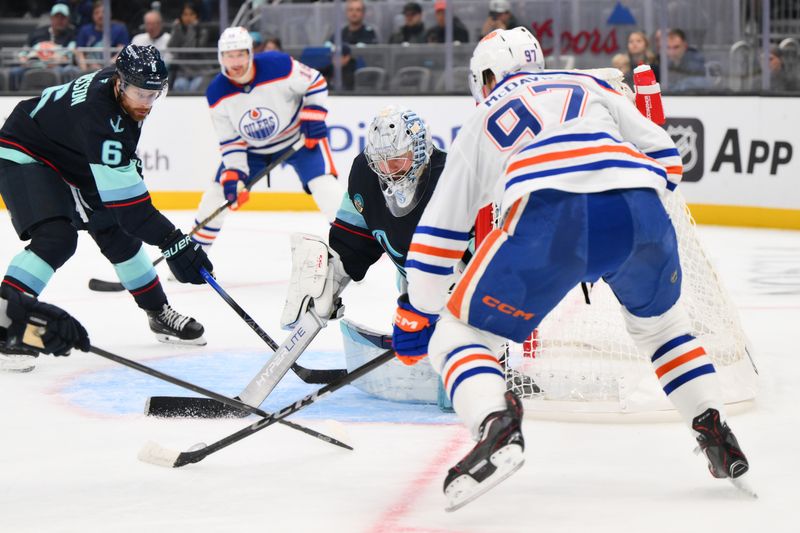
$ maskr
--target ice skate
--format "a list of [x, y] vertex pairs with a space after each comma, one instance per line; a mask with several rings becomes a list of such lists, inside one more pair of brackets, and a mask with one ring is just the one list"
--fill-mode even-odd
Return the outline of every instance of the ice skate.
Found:
[[452, 512], [462, 507], [504, 480], [520, 468], [524, 463], [524, 439], [521, 431], [522, 405], [518, 397], [509, 390], [505, 395], [507, 406], [506, 410], [492, 413], [486, 417], [480, 428], [481, 438], [477, 445], [456, 465], [450, 469], [444, 484], [444, 491], [448, 501], [445, 511]]
[[206, 341], [203, 336], [204, 330], [203, 326], [193, 318], [181, 314], [176, 311], [168, 304], [164, 304], [161, 310], [155, 311], [147, 311], [150, 328], [156, 335], [157, 340], [164, 343], [198, 345], [205, 345]]
[[749, 469], [749, 463], [741, 449], [736, 438], [727, 424], [721, 422], [719, 412], [715, 409], [710, 408], [693, 419], [692, 428], [697, 434], [696, 438], [699, 446], [695, 453], [703, 452], [708, 460], [708, 469], [715, 478], [728, 478], [739, 489], [753, 497], [757, 497], [755, 491], [750, 487], [745, 475]]

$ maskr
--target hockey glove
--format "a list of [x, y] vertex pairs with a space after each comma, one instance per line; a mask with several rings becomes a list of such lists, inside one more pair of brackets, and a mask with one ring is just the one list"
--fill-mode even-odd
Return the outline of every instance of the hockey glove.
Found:
[[213, 265], [200, 245], [193, 241], [179, 230], [175, 229], [172, 233], [167, 236], [160, 246], [162, 254], [176, 279], [183, 283], [202, 284], [206, 282], [199, 271], [201, 266], [209, 272], [213, 272]]
[[249, 200], [249, 190], [245, 188], [245, 183], [248, 176], [243, 172], [236, 169], [227, 169], [222, 172], [220, 182], [223, 186], [223, 190], [226, 201], [231, 202], [230, 209], [236, 211]]
[[327, 137], [328, 131], [325, 121], [327, 110], [321, 106], [310, 105], [303, 107], [299, 115], [300, 123], [300, 130], [305, 138], [305, 148], [310, 149], [315, 148], [319, 141]]
[[[90, 341], [86, 330], [77, 320], [64, 310], [56, 306], [41, 302], [33, 296], [17, 291], [6, 291], [7, 307], [6, 313], [12, 322], [8, 329], [7, 343], [11, 346], [21, 344], [45, 353], [50, 353], [57, 356], [67, 356], [73, 347], [83, 351], [89, 351]], [[36, 337], [32, 338], [26, 337], [26, 330], [33, 325], [32, 332]]]
[[430, 340], [435, 328], [435, 324], [439, 317], [438, 315], [425, 313], [414, 308], [411, 304], [407, 294], [403, 294], [398, 299], [398, 307], [396, 311], [392, 339], [393, 347], [399, 360], [407, 365], [414, 365], [427, 355]]

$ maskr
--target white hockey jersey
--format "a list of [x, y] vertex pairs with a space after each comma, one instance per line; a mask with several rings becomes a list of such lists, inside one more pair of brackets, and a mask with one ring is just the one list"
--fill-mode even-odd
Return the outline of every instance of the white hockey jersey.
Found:
[[585, 73], [560, 71], [545, 71], [536, 73], [517, 73], [503, 80], [479, 106], [463, 126], [449, 151], [444, 171], [414, 234], [405, 266], [408, 276], [410, 301], [418, 310], [438, 314], [445, 304], [455, 265], [468, 243], [470, 230], [480, 208], [492, 202], [499, 204], [503, 214], [522, 196], [540, 189], [554, 189], [578, 193], [587, 193], [626, 188], [672, 189], [682, 177], [681, 157], [669, 135], [661, 128], [642, 116], [635, 106], [606, 82]]
[[247, 151], [264, 154], [274, 153], [290, 146], [299, 138], [299, 115], [302, 108], [309, 105], [327, 109], [326, 105], [328, 92], [326, 80], [318, 71], [299, 62], [283, 52], [272, 51], [254, 55], [255, 78], [247, 85], [236, 84], [220, 73], [213, 79], [206, 92], [214, 127], [217, 132], [224, 168], [235, 169], [248, 173]]

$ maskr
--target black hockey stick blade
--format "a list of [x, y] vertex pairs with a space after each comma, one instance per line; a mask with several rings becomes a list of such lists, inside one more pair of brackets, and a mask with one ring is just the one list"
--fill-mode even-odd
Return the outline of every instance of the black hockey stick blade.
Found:
[[120, 292], [125, 290], [124, 286], [121, 283], [102, 280], [94, 278], [91, 278], [88, 283], [88, 288], [93, 291], [102, 292]]
[[311, 369], [303, 367], [296, 363], [291, 366], [294, 373], [304, 382], [308, 384], [328, 384], [342, 378], [347, 375], [347, 369]]
[[244, 418], [250, 414], [210, 398], [189, 397], [154, 396], [149, 398], [145, 406], [145, 415], [164, 418], [202, 418], [207, 419], [230, 418]]
[[153, 442], [148, 442], [141, 450], [138, 457], [142, 461], [160, 466], [176, 468], [201, 461], [206, 457], [281, 420], [314, 403], [321, 398], [347, 385], [385, 363], [394, 358], [394, 350], [388, 350], [377, 357], [354, 370], [346, 375], [341, 379], [327, 385], [272, 414], [256, 421], [252, 424], [220, 440], [209, 445], [194, 446], [190, 451], [180, 452], [167, 449]]

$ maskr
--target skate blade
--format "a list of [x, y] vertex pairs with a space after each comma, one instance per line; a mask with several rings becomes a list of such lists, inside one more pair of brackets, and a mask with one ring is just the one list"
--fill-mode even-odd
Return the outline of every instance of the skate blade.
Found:
[[750, 483], [749, 475], [750, 474], [746, 473], [736, 478], [728, 478], [733, 485], [740, 491], [746, 495], [754, 499], [758, 499], [758, 495], [757, 493]]
[[524, 463], [523, 449], [515, 443], [502, 448], [493, 454], [490, 459], [496, 468], [495, 472], [480, 484], [470, 476], [465, 474], [453, 481], [445, 492], [448, 499], [448, 504], [445, 508], [445, 512], [452, 512], [457, 510], [476, 499], [506, 479], [522, 467]]
[[178, 337], [161, 333], [155, 333], [155, 337], [159, 342], [168, 344], [185, 345], [189, 345], [204, 346], [208, 343], [202, 335], [195, 339], [182, 339]]

